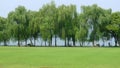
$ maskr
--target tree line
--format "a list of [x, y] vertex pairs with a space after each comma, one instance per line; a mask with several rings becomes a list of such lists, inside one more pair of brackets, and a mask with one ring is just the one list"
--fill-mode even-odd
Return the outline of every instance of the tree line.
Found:
[[[44, 47], [45, 45], [46, 47], [48, 42], [48, 46], [53, 46], [52, 43], [53, 43], [52, 40], [56, 40], [55, 41], [55, 46], [58, 46], [60, 44], [57, 44], [57, 38], [64, 40], [64, 45], [65, 47], [72, 46], [76, 46], [76, 42], [79, 42], [79, 46], [84, 46], [84, 43], [87, 42], [91, 42], [93, 46], [96, 46], [95, 42], [96, 42], [100, 40], [104, 41], [102, 46], [105, 46], [105, 43], [106, 41], [112, 39], [110, 38], [114, 38], [115, 44], [114, 46], [119, 46], [120, 44], [120, 12], [112, 12], [112, 10], [110, 9], [105, 9], [98, 6], [96, 5], [98, 4], [94, 4], [90, 6], [81, 6], [81, 12], [79, 13], [77, 12], [76, 5], [65, 5], [55, 6], [57, 5], [53, 2], [51, 2], [51, 3], [43, 5], [38, 11], [27, 10], [24, 6], [19, 6], [13, 11], [9, 12], [8, 16], [7, 18], [1, 17], [0, 18], [0, 42], [3, 42], [5, 47], [6, 46], [8, 45], [7, 42], [11, 41], [9, 40], [17, 41], [18, 43], [18, 45], [19, 47], [24, 40], [26, 46], [27, 44], [28, 46], [28, 40], [29, 40], [31, 45], [35, 46], [36, 44], [36, 40], [39, 38], [41, 38], [45, 43]], [[70, 41], [74, 42], [73, 43], [71, 46]], [[38, 41], [37, 43], [39, 43]], [[53, 38], [54, 36], [54, 39]]]

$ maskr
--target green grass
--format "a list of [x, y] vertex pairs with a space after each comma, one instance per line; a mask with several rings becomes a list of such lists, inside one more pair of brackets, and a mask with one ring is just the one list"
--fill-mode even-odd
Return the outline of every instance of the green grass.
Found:
[[120, 68], [120, 48], [78, 48], [80, 47], [73, 48], [57, 47], [59, 48], [51, 47], [52, 48], [46, 47], [41, 47], [35, 48], [27, 47], [29, 48], [23, 47], [0, 47], [0, 68]]

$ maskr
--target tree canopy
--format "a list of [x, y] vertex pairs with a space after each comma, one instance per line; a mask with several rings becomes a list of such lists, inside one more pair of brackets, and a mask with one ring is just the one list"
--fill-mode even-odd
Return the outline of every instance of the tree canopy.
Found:
[[[95, 45], [100, 43], [98, 42], [101, 40], [103, 41], [103, 45], [100, 46], [105, 46], [105, 41], [114, 38], [115, 44], [114, 46], [119, 46], [120, 44], [120, 12], [112, 12], [112, 10], [110, 9], [105, 9], [100, 7], [96, 4], [94, 4], [90, 6], [81, 6], [81, 13], [78, 13], [76, 7], [76, 5], [64, 5], [56, 6], [56, 5], [53, 0], [51, 3], [46, 4], [41, 8], [37, 11], [28, 10], [23, 6], [19, 6], [13, 11], [9, 12], [8, 17], [6, 18], [0, 17], [0, 43], [4, 42], [5, 47], [6, 46], [8, 45], [7, 42], [9, 42], [11, 40], [16, 41], [18, 42], [18, 46], [21, 46], [24, 41], [26, 43], [23, 45], [27, 46], [29, 40], [31, 45], [36, 46], [36, 42], [40, 44], [41, 43], [36, 40], [40, 39], [43, 40], [45, 42], [45, 46], [53, 46], [53, 42], [52, 42], [54, 39], [54, 45], [56, 46], [60, 44], [57, 44], [57, 38], [64, 40], [64, 45], [65, 47], [70, 46], [84, 46], [86, 42], [88, 43], [92, 43], [93, 46], [97, 46]], [[78, 41], [80, 45], [77, 45]]]

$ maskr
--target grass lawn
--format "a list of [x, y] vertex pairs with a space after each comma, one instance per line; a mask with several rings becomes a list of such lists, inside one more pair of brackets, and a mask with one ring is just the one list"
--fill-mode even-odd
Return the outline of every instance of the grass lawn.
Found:
[[71, 48], [59, 47], [58, 48], [52, 47], [51, 48], [47, 47], [30, 47], [26, 48], [28, 47], [0, 47], [0, 68], [120, 68], [120, 48], [83, 48], [75, 47]]

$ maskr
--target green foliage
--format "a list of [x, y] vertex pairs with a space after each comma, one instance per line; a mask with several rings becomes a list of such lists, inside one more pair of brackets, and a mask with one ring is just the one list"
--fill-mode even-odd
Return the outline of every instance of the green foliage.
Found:
[[48, 41], [49, 42], [49, 46], [52, 45], [52, 38], [53, 36], [56, 31], [54, 30], [56, 30], [56, 26], [55, 26], [57, 22], [56, 17], [56, 10], [57, 12], [56, 7], [54, 2], [49, 3], [51, 4], [47, 4], [42, 7], [39, 11], [38, 13], [41, 14], [39, 16], [41, 24], [40, 22], [40, 29], [41, 33], [40, 33], [42, 38], [43, 38], [44, 41]]
[[25, 36], [24, 31], [25, 30], [24, 27], [26, 25], [24, 25], [26, 22], [26, 10], [24, 6], [20, 6], [16, 8], [15, 11], [10, 12], [8, 15], [8, 22], [12, 24], [9, 25], [13, 26], [11, 28], [11, 33], [13, 34], [11, 34], [16, 41], [17, 38], [18, 42], [18, 46], [20, 46], [20, 40], [23, 40], [24, 38], [24, 34]]
[[[107, 40], [103, 38], [105, 38], [108, 40], [112, 38], [116, 38], [115, 39], [116, 46], [119, 42], [120, 45], [119, 39], [120, 41], [120, 12], [114, 12], [113, 14], [111, 9], [105, 9], [100, 7], [96, 4], [94, 4], [90, 6], [81, 6], [81, 13], [78, 13], [76, 7], [76, 5], [64, 5], [56, 6], [55, 2], [53, 0], [52, 2], [44, 5], [43, 6], [39, 11], [34, 11], [28, 10], [23, 6], [19, 6], [9, 13], [7, 18], [0, 17], [0, 42], [4, 42], [5, 43], [9, 41], [10, 39], [14, 41], [18, 41], [18, 45], [20, 46], [21, 44], [19, 43], [25, 42], [25, 45], [27, 45], [27, 42], [29, 39], [32, 45], [37, 45], [35, 43], [37, 39], [41, 38], [43, 41], [48, 43], [50, 47], [52, 44], [53, 38], [55, 38], [55, 46], [57, 46], [57, 38], [59, 38], [65, 41], [65, 46], [75, 46], [75, 44], [78, 40], [81, 43], [88, 42], [92, 42], [94, 46], [96, 41], [100, 41], [102, 38], [103, 42], [105, 40]], [[69, 44], [72, 40], [73, 44]], [[33, 43], [34, 40], [34, 44]]]
[[87, 29], [91, 29], [91, 32], [89, 36], [91, 38], [89, 40], [93, 42], [93, 46], [94, 45], [94, 41], [98, 41], [103, 37], [107, 37], [104, 35], [108, 35], [107, 32], [108, 34], [106, 27], [111, 21], [110, 22], [111, 16], [110, 18], [111, 12], [111, 10], [109, 9], [107, 10], [100, 7], [95, 4], [91, 6], [83, 6], [81, 7], [82, 11], [83, 15], [84, 13], [84, 18], [87, 23], [88, 21], [88, 24], [90, 28]]
[[106, 27], [109, 31], [110, 34], [111, 32], [112, 37], [116, 38], [115, 39], [115, 46], [117, 46], [117, 42], [120, 46], [120, 41], [119, 43], [120, 39], [120, 12], [115, 12], [111, 14], [111, 20], [110, 25], [109, 23]]
[[[76, 35], [75, 35], [77, 40], [80, 42], [78, 43], [82, 42], [82, 43], [86, 41], [88, 37], [88, 27], [89, 27], [87, 23], [86, 21], [85, 23], [84, 14], [80, 14], [78, 22], [79, 22], [76, 28]], [[83, 44], [82, 45], [83, 47]]]
[[119, 29], [120, 21], [120, 12], [114, 12], [116, 13], [112, 13], [111, 18], [111, 22], [106, 28], [109, 30], [116, 31], [114, 32], [119, 31], [120, 27]]
[[3, 42], [4, 42], [4, 45], [7, 46], [7, 41], [9, 41], [10, 37], [9, 33], [10, 34], [9, 32], [9, 28], [7, 27], [8, 25], [7, 19], [6, 19], [2, 17], [0, 17], [0, 43]]

